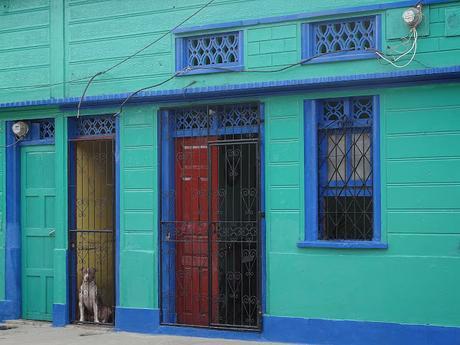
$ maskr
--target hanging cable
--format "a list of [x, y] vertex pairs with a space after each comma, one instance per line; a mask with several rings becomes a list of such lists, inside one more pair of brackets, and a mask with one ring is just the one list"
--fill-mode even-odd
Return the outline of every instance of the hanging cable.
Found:
[[[417, 52], [418, 34], [416, 28], [412, 28], [411, 30], [413, 33], [413, 44], [408, 50], [397, 57], [393, 58], [391, 58], [387, 56], [383, 53], [377, 50], [373, 49], [369, 49], [382, 59], [398, 69], [406, 67], [411, 64], [414, 60]], [[401, 65], [396, 63], [404, 57], [411, 53], [412, 51], [412, 55], [410, 59], [405, 63]]]
[[19, 143], [22, 139], [23, 138], [16, 138], [16, 140], [12, 143], [7, 145], [1, 146], [0, 145], [0, 149], [6, 149], [14, 146]]
[[209, 0], [206, 4], [202, 6], [196, 11], [183, 20], [175, 26], [166, 32], [156, 39], [122, 60], [119, 62], [104, 70], [97, 73], [90, 78], [86, 86], [78, 104], [77, 111], [77, 118], [79, 117], [81, 105], [91, 84], [95, 78], [99, 76], [109, 72], [131, 59], [152, 46], [161, 40], [165, 37], [172, 33], [181, 26], [212, 4], [216, 0]]

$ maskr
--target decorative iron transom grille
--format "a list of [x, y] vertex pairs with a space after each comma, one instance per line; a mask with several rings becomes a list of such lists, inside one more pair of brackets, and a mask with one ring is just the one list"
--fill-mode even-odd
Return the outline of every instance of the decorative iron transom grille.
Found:
[[238, 32], [232, 32], [230, 33], [217, 34], [194, 37], [185, 38], [186, 60], [186, 66], [194, 67], [205, 66], [228, 65], [235, 65], [239, 63], [240, 57], [240, 41]]
[[374, 104], [373, 97], [358, 97], [327, 100], [321, 102], [318, 121], [318, 151], [319, 209], [319, 240], [372, 240], [373, 234], [373, 160], [372, 156], [373, 136], [372, 132]]
[[106, 136], [115, 134], [115, 120], [113, 116], [98, 116], [92, 117], [84, 116], [77, 119], [77, 124], [76, 128], [77, 136]]
[[259, 125], [259, 105], [254, 103], [240, 104], [209, 106], [202, 106], [186, 108], [179, 108], [171, 110], [171, 117], [174, 122], [174, 136], [186, 136], [202, 134], [235, 134], [244, 131], [256, 132]]
[[371, 48], [376, 48], [376, 30], [375, 17], [367, 17], [363, 18], [358, 18], [335, 21], [316, 23], [313, 24], [313, 55], [354, 51], [365, 51]]
[[22, 141], [26, 141], [47, 140], [54, 139], [55, 135], [55, 128], [54, 119], [40, 119], [38, 120], [33, 120], [29, 122], [29, 131], [27, 135]]
[[54, 120], [48, 119], [44, 120], [41, 120], [39, 126], [40, 126], [39, 131], [39, 135], [40, 139], [47, 139], [54, 138], [55, 134], [55, 129]]

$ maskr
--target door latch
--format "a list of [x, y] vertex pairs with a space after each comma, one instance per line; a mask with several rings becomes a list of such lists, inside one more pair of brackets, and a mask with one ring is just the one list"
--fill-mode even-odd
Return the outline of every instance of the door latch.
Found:
[[48, 236], [53, 237], [55, 237], [55, 229], [53, 229], [49, 231]]

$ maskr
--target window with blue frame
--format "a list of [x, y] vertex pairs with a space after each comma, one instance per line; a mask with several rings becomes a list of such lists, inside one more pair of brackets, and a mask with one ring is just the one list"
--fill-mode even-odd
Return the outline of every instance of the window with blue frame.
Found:
[[379, 36], [380, 26], [380, 16], [368, 16], [355, 18], [325, 21], [321, 22], [307, 23], [303, 25], [303, 33], [302, 40], [303, 44], [302, 57], [310, 62], [318, 62], [335, 61], [355, 59], [370, 58], [375, 56], [373, 51], [380, 48], [380, 40]]
[[234, 32], [220, 33], [186, 37], [181, 37], [176, 40], [176, 70], [191, 73], [221, 72], [238, 70], [242, 69], [243, 63], [243, 54], [242, 47], [243, 43], [241, 30]]
[[308, 246], [310, 242], [323, 242], [324, 247], [336, 242], [339, 246], [348, 245], [349, 247], [375, 244], [380, 242], [380, 199], [378, 111], [378, 98], [374, 96], [360, 96], [348, 98], [329, 99], [305, 102], [305, 129], [306, 191], [305, 195], [306, 211], [306, 240], [303, 245]]

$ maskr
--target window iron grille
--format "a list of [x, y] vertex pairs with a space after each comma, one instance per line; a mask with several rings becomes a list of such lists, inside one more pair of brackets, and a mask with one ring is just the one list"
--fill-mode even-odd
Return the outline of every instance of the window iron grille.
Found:
[[313, 25], [314, 39], [314, 55], [317, 55], [329, 53], [338, 53], [344, 51], [364, 51], [371, 48], [376, 48], [375, 17], [367, 17], [365, 18], [358, 18], [336, 21], [316, 23]]
[[237, 65], [240, 61], [240, 41], [239, 32], [231, 32], [227, 33], [191, 37], [185, 38], [186, 60], [186, 67], [214, 66], [229, 65]]
[[372, 135], [373, 117], [373, 97], [357, 97], [353, 98], [326, 100], [321, 103], [318, 121], [318, 165], [319, 197], [318, 201], [319, 231], [318, 238], [322, 240], [372, 240], [373, 234], [373, 170], [372, 151], [373, 139]]

